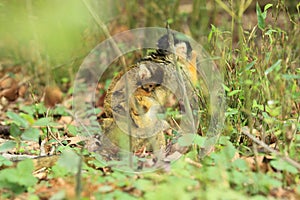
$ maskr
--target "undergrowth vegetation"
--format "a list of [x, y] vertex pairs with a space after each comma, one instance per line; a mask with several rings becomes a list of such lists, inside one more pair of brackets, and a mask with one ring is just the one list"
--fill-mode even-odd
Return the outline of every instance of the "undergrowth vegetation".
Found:
[[[295, 1], [287, 1], [275, 0], [271, 2], [246, 0], [238, 1], [170, 0], [162, 1], [69, 1], [12, 1], [0, 0], [0, 7], [0, 59], [0, 80], [7, 75], [25, 82], [27, 87], [27, 95], [20, 101], [16, 100], [11, 102], [1, 100], [0, 132], [5, 132], [3, 127], [8, 125], [9, 136], [0, 136], [9, 140], [1, 141], [0, 153], [40, 155], [41, 151], [38, 144], [47, 139], [46, 152], [62, 153], [58, 161], [41, 173], [34, 170], [35, 163], [28, 159], [15, 163], [0, 154], [0, 199], [71, 199], [76, 197], [80, 199], [270, 199], [300, 199], [300, 45], [299, 41], [300, 29], [300, 4]], [[201, 44], [210, 55], [224, 76], [223, 88], [226, 94], [226, 118], [221, 135], [213, 150], [205, 157], [199, 160], [198, 151], [204, 146], [205, 130], [198, 135], [189, 152], [171, 165], [158, 171], [139, 174], [126, 173], [111, 169], [99, 161], [97, 153], [91, 153], [82, 148], [82, 141], [77, 137], [77, 130], [71, 122], [73, 118], [71, 105], [72, 85], [78, 68], [89, 51], [106, 38], [102, 28], [97, 24], [85, 6], [86, 2], [91, 6], [108, 28], [111, 35], [134, 28], [149, 26], [165, 27], [167, 21], [171, 28], [189, 35]], [[43, 87], [47, 85], [58, 85], [64, 92], [64, 103], [49, 110], [41, 103]], [[105, 75], [99, 87], [101, 97], [107, 88], [113, 75], [117, 72], [112, 70]], [[127, 63], [134, 63], [139, 55], [128, 58]], [[204, 117], [203, 122], [202, 129], [210, 122]], [[96, 108], [96, 114], [101, 113], [101, 108]], [[109, 69], [121, 69], [117, 66]], [[84, 160], [87, 155], [91, 159]]]

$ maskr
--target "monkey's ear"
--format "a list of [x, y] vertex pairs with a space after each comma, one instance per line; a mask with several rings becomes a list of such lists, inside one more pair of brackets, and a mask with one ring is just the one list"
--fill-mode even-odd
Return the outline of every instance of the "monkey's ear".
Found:
[[164, 35], [158, 40], [157, 45], [158, 49], [161, 50], [168, 51], [169, 49], [168, 35], [166, 34]]

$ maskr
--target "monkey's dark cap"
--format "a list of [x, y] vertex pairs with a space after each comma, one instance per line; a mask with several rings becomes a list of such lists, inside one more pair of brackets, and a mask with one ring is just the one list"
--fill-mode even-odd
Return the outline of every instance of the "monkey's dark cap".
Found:
[[[177, 33], [171, 33], [174, 39], [174, 45], [175, 47], [177, 43], [178, 44], [184, 42], [186, 44], [187, 48], [187, 52], [186, 52], [188, 56], [189, 57], [191, 53], [192, 49], [192, 48], [189, 42], [187, 37], [183, 34]], [[158, 50], [165, 53], [169, 53], [171, 52], [170, 47], [169, 40], [169, 36], [168, 34], [164, 34], [158, 41], [157, 44]]]

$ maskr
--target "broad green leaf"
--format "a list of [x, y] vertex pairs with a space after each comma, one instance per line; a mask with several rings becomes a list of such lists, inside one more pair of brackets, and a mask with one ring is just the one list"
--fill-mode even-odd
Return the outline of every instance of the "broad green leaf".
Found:
[[9, 111], [6, 113], [7, 117], [8, 117], [13, 120], [14, 123], [24, 128], [27, 128], [28, 126], [28, 122], [19, 115], [13, 112]]
[[43, 114], [47, 112], [47, 109], [43, 103], [38, 103], [40, 104], [35, 104], [35, 109], [38, 114]]
[[46, 118], [41, 118], [34, 122], [33, 125], [34, 126], [44, 127], [49, 125], [52, 121], [52, 118], [48, 117], [44, 117]]
[[23, 113], [20, 113], [20, 116], [28, 122], [30, 123], [28, 124], [33, 124], [35, 120], [32, 115], [27, 114]]
[[70, 150], [67, 150], [63, 151], [61, 156], [58, 161], [58, 165], [59, 165], [65, 168], [70, 172], [74, 174], [77, 173], [80, 160], [80, 158], [74, 151]]
[[76, 135], [78, 134], [78, 131], [76, 126], [72, 125], [68, 125], [67, 130], [69, 134], [70, 132], [70, 134], [75, 136]]
[[141, 190], [145, 190], [148, 191], [154, 188], [153, 183], [152, 181], [145, 179], [140, 179], [136, 180], [133, 184], [135, 187], [136, 188]]
[[278, 170], [283, 170], [289, 172], [293, 174], [297, 174], [298, 172], [297, 168], [295, 167], [283, 160], [273, 160], [270, 162], [271, 166], [272, 166]]
[[22, 111], [29, 114], [29, 115], [33, 116], [33, 115], [35, 111], [35, 109], [31, 106], [21, 106], [20, 109]]
[[35, 128], [30, 128], [26, 130], [25, 131], [22, 135], [22, 137], [21, 135], [22, 139], [27, 140], [29, 140], [37, 142], [39, 141], [40, 131], [39, 129]]
[[223, 150], [224, 150], [228, 159], [231, 160], [234, 156], [236, 152], [236, 150], [232, 143], [230, 142], [228, 142]]
[[0, 187], [2, 188], [6, 188], [11, 190], [15, 193], [20, 193], [33, 186], [37, 183], [37, 180], [32, 174], [34, 168], [32, 160], [28, 159], [25, 160], [18, 163], [16, 168], [5, 169], [0, 171]]
[[1, 155], [0, 156], [0, 167], [3, 166], [12, 166], [13, 164], [14, 163]]
[[26, 160], [19, 162], [17, 166], [17, 171], [20, 178], [19, 177], [18, 182], [20, 185], [27, 186], [32, 186], [36, 184], [37, 180], [32, 174], [32, 173], [34, 169], [33, 161], [29, 159], [26, 159]]
[[14, 141], [8, 141], [4, 143], [0, 146], [0, 152], [5, 152], [16, 147], [16, 142]]
[[199, 146], [200, 147], [204, 147], [205, 142], [207, 138], [205, 137], [200, 136], [197, 134], [196, 134], [194, 139], [193, 142], [195, 144]]
[[10, 135], [16, 138], [17, 137], [19, 137], [22, 133], [22, 132], [19, 127], [19, 126], [14, 123], [13, 122], [10, 126]]
[[227, 136], [220, 136], [219, 141], [218, 140], [219, 144], [226, 145], [228, 144], [230, 138]]
[[239, 159], [234, 160], [232, 164], [233, 164], [233, 166], [237, 168], [237, 169], [241, 171], [245, 171], [249, 170], [249, 166], [247, 164], [245, 160], [239, 158]]

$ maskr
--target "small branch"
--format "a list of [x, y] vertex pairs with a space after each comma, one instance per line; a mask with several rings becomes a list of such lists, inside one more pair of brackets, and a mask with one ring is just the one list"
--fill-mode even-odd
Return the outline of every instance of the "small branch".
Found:
[[[111, 36], [106, 26], [94, 11], [86, 0], [82, 0], [82, 1], [86, 7], [97, 24], [102, 30], [103, 31], [106, 38], [111, 38]], [[115, 51], [116, 51], [119, 56], [120, 54], [120, 60], [123, 67], [124, 72], [128, 71], [127, 70], [127, 66], [125, 58], [122, 53], [113, 39], [108, 40], [111, 44], [114, 50]], [[132, 152], [132, 139], [131, 120], [129, 110], [127, 113], [126, 111], [126, 116], [128, 125], [128, 129], [129, 141], [130, 152]], [[129, 92], [128, 85], [128, 81], [126, 73], [124, 74], [125, 86], [125, 93], [127, 101], [126, 102], [126, 107], [129, 108], [129, 98], [128, 96]], [[134, 166], [133, 165], [133, 159], [131, 154], [130, 153], [129, 162], [130, 167]]]
[[242, 128], [242, 133], [244, 134], [256, 143], [268, 151], [274, 154], [283, 160], [287, 162], [295, 167], [299, 170], [300, 170], [300, 163], [299, 163], [287, 156], [281, 154], [281, 153], [270, 147], [265, 143], [262, 141], [258, 139], [250, 133], [249, 129], [245, 127]]
[[202, 164], [194, 161], [195, 160], [193, 160], [189, 158], [185, 158], [185, 161], [190, 164], [198, 168], [202, 168]]
[[169, 46], [173, 55], [173, 60], [176, 70], [178, 73], [179, 85], [178, 85], [183, 94], [183, 100], [187, 115], [187, 118], [192, 121], [191, 126], [193, 126], [193, 132], [195, 132], [194, 127], [194, 120], [188, 97], [184, 80], [182, 71], [179, 66], [177, 62], [175, 45], [174, 42], [174, 37], [169, 28], [169, 24], [167, 24], [167, 29]]
[[4, 153], [0, 155], [7, 159], [14, 162], [16, 161], [20, 161], [26, 159], [33, 159], [38, 157], [40, 156], [30, 155], [17, 155], [5, 153]]

